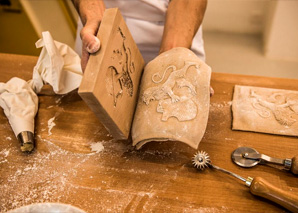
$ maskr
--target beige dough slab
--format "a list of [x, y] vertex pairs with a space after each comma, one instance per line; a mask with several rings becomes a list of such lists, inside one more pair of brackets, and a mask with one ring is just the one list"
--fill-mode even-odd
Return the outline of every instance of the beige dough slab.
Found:
[[233, 130], [240, 130], [258, 132], [274, 134], [294, 136], [298, 136], [298, 91], [275, 89], [235, 85], [234, 91], [232, 108], [233, 114]]
[[145, 68], [142, 79], [139, 98], [133, 123], [132, 132], [133, 145], [136, 145], [137, 149], [146, 143], [152, 141], [181, 141], [196, 149], [198, 146], [205, 132], [209, 113], [210, 91], [210, 84], [211, 68], [201, 60], [191, 51], [185, 48], [175, 48], [160, 55], [148, 64]]
[[99, 52], [90, 56], [79, 90], [79, 94], [103, 124], [109, 131], [115, 139], [127, 139], [130, 133], [131, 126], [137, 98], [140, 79], [144, 65], [144, 61], [118, 9], [114, 8], [105, 11], [97, 36], [101, 42], [101, 48]]

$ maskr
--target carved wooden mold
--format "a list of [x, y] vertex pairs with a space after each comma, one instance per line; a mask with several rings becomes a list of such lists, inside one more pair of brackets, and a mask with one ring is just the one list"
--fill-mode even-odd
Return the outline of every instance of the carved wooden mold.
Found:
[[82, 98], [96, 115], [113, 136], [116, 139], [127, 139], [129, 135], [136, 103], [140, 78], [144, 65], [144, 61], [118, 9], [114, 8], [105, 11], [97, 36], [101, 42], [101, 48], [99, 52], [90, 56], [79, 91], [79, 93]]

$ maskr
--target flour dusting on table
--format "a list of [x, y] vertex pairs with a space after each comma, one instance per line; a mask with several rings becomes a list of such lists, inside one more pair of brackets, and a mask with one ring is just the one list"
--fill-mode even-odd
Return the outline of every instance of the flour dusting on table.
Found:
[[92, 152], [98, 153], [103, 151], [104, 150], [104, 146], [103, 146], [102, 142], [98, 142], [94, 143], [91, 143], [90, 147]]
[[49, 136], [52, 135], [52, 131], [51, 133], [52, 128], [56, 125], [54, 121], [55, 120], [55, 116], [53, 117], [52, 118], [48, 120], [48, 134]]

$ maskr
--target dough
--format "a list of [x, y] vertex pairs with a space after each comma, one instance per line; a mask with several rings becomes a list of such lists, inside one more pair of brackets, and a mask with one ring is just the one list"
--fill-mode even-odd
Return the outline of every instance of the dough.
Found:
[[148, 64], [145, 68], [142, 79], [137, 107], [133, 122], [132, 133], [133, 145], [136, 145], [138, 149], [147, 142], [154, 141], [166, 141], [170, 140], [183, 142], [196, 149], [198, 146], [204, 134], [207, 123], [209, 111], [210, 93], [209, 89], [210, 83], [211, 69], [191, 51], [185, 48], [175, 48], [160, 55]]
[[264, 88], [259, 87], [243, 86], [235, 85], [232, 108], [233, 112], [233, 130], [242, 130], [275, 134], [298, 136], [298, 91]]

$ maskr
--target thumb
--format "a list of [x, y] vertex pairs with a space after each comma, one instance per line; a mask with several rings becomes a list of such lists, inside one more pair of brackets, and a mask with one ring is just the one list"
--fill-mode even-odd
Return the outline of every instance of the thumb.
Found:
[[94, 53], [98, 51], [100, 48], [100, 41], [95, 35], [97, 34], [98, 28], [100, 26], [93, 24], [86, 24], [82, 30], [81, 31], [81, 37], [83, 45], [83, 50], [84, 50], [90, 53]]
[[82, 38], [83, 42], [83, 47], [88, 51], [86, 52], [93, 53], [97, 52], [100, 48], [101, 44], [99, 39], [97, 37], [90, 33], [85, 33]]
[[83, 28], [80, 33], [80, 34], [82, 41], [82, 55], [81, 62], [82, 70], [84, 71], [86, 67], [89, 58], [89, 54], [97, 52], [100, 48], [100, 41], [95, 35], [97, 34], [100, 23], [101, 22], [88, 22]]

